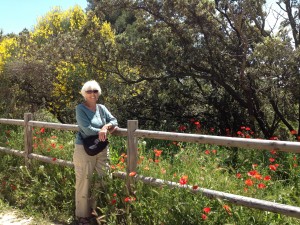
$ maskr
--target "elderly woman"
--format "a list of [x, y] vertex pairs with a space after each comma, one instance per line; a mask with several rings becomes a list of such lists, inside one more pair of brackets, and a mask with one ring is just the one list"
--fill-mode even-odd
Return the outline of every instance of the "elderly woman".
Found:
[[76, 136], [75, 148], [73, 156], [73, 160], [75, 168], [76, 184], [75, 186], [76, 190], [75, 199], [76, 208], [75, 213], [80, 225], [86, 225], [90, 223], [90, 219], [93, 208], [90, 192], [91, 180], [94, 170], [96, 170], [99, 176], [102, 177], [107, 174], [108, 166], [108, 152], [107, 148], [95, 156], [91, 156], [86, 153], [83, 144], [83, 139], [89, 136], [98, 135], [100, 141], [106, 140], [108, 133], [114, 131], [117, 127], [117, 120], [104, 105], [97, 104], [98, 99], [101, 94], [101, 89], [99, 85], [96, 81], [92, 80], [85, 83], [81, 89], [81, 93], [84, 98], [84, 102], [76, 106], [76, 119], [79, 127], [79, 131]]

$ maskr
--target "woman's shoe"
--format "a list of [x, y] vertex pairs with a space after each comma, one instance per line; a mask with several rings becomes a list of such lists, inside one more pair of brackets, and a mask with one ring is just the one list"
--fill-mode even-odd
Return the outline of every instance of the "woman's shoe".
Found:
[[79, 217], [78, 220], [78, 225], [90, 225], [90, 219], [87, 217]]

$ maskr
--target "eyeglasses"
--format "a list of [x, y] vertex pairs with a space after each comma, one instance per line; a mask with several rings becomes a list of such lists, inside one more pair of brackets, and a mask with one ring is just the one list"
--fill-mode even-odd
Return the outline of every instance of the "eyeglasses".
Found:
[[88, 91], [84, 91], [88, 94], [92, 94], [93, 93], [97, 94], [99, 91], [97, 90], [86, 90]]

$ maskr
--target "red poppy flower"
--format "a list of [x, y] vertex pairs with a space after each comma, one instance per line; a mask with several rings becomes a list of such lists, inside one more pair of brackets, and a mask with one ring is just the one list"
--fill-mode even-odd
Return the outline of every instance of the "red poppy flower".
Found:
[[131, 202], [136, 200], [136, 198], [132, 197], [127, 197], [123, 200], [126, 202]]
[[201, 217], [203, 220], [206, 220], [207, 218], [208, 217], [204, 214], [202, 214]]
[[206, 207], [203, 209], [203, 213], [204, 211], [207, 215], [211, 210], [211, 208], [210, 207]]
[[110, 168], [112, 169], [116, 169], [116, 166], [115, 165], [111, 165]]
[[204, 153], [208, 155], [209, 153], [210, 155], [210, 150], [205, 150], [205, 152]]
[[253, 176], [259, 173], [255, 170], [251, 170], [253, 171], [249, 171], [248, 174], [247, 172], [248, 176]]
[[188, 176], [187, 175], [183, 175], [180, 179], [179, 183], [182, 185], [183, 185], [187, 184], [188, 180]]
[[261, 180], [262, 179], [262, 175], [258, 174], [255, 174], [253, 177], [258, 180]]
[[247, 179], [246, 181], [245, 179], [245, 184], [248, 186], [252, 186], [253, 185], [253, 181], [251, 179]]
[[194, 185], [192, 188], [193, 190], [197, 190], [198, 189], [198, 185]]
[[155, 156], [158, 157], [161, 155], [162, 151], [163, 150], [154, 149]]
[[130, 176], [132, 177], [136, 175], [136, 172], [134, 171], [132, 172], [130, 172], [129, 175]]
[[274, 155], [277, 153], [276, 150], [271, 150], [270, 153]]
[[236, 176], [239, 180], [242, 176], [241, 173], [237, 173]]
[[272, 171], [276, 171], [277, 167], [274, 165], [269, 165], [269, 169], [274, 170]]
[[194, 122], [195, 126], [196, 124], [196, 129], [200, 129], [201, 125], [199, 121]]
[[297, 131], [296, 130], [292, 130], [289, 132], [293, 135], [297, 134]]
[[185, 131], [187, 129], [186, 126], [182, 125], [180, 125], [178, 129], [180, 131]]
[[259, 189], [263, 189], [266, 188], [266, 185], [262, 183], [259, 183], [258, 186]]
[[45, 133], [45, 128], [44, 127], [40, 129], [41, 134], [42, 133]]
[[268, 181], [266, 180], [271, 180], [271, 176], [268, 175], [264, 177], [264, 181], [265, 180]]
[[269, 160], [272, 164], [275, 160], [274, 158], [269, 158]]

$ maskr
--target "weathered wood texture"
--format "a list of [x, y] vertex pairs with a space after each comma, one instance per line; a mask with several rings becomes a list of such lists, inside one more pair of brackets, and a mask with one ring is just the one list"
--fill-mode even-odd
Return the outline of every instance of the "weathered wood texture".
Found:
[[248, 148], [264, 150], [274, 150], [283, 151], [287, 152], [300, 153], [300, 142], [293, 142], [273, 140], [268, 140], [254, 139], [231, 137], [216, 136], [206, 135], [192, 134], [169, 132], [156, 131], [142, 130], [136, 130], [134, 134], [137, 137], [165, 140], [177, 141], [198, 143], [219, 145], [231, 147]]

